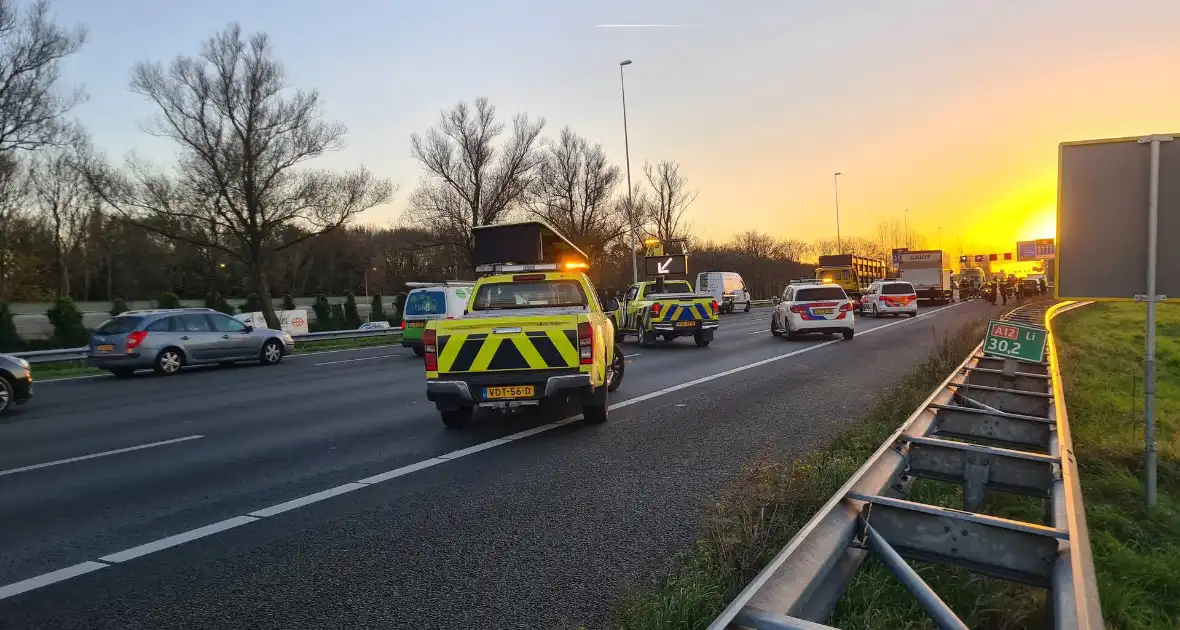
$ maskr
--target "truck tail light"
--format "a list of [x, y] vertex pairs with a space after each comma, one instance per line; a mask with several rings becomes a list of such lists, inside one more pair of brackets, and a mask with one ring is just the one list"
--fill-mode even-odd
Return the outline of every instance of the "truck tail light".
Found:
[[130, 352], [142, 344], [148, 334], [146, 331], [134, 331], [127, 335], [125, 347], [127, 352]]
[[592, 328], [589, 322], [582, 322], [578, 324], [577, 332], [579, 355], [579, 360], [581, 365], [588, 365], [593, 363], [593, 333]]
[[436, 342], [436, 330], [427, 328], [429, 329], [424, 330], [422, 339], [423, 343], [424, 357], [425, 368], [427, 372], [435, 372], [438, 368]]
[[712, 312], [714, 316], [719, 315], [720, 310], [720, 306], [717, 300], [713, 300], [711, 303]]
[[661, 304], [657, 302], [652, 304], [650, 308], [650, 314], [653, 319], [659, 317], [661, 310]]

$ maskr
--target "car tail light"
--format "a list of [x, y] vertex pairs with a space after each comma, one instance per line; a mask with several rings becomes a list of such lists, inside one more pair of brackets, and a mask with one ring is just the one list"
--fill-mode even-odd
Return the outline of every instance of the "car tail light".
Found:
[[125, 347], [128, 352], [132, 351], [140, 345], [149, 334], [145, 331], [134, 331], [127, 335]]
[[652, 304], [650, 308], [650, 313], [653, 318], [660, 316], [661, 306], [659, 302]]
[[423, 342], [424, 358], [425, 368], [427, 372], [434, 372], [438, 369], [436, 345], [436, 330], [427, 328], [429, 329], [424, 330], [422, 338]]
[[400, 325], [401, 329], [404, 331], [406, 328], [406, 324], [405, 320], [403, 320]]
[[717, 300], [713, 300], [711, 303], [712, 312], [714, 316], [719, 315], [720, 306]]
[[848, 312], [853, 310], [853, 304], [850, 302], [844, 302], [840, 307], [840, 312]]
[[792, 305], [789, 310], [793, 313], [805, 313], [807, 309], [805, 305]]
[[912, 300], [916, 300], [917, 298], [916, 292], [915, 294], [911, 294], [906, 296], [908, 299]]
[[577, 332], [580, 364], [587, 365], [593, 363], [593, 332], [590, 323], [586, 322], [582, 322], [578, 324]]

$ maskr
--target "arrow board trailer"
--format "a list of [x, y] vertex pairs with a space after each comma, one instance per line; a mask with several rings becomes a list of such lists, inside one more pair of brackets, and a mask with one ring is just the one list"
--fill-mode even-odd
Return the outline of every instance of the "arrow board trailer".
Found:
[[501, 268], [516, 265], [554, 265], [567, 270], [587, 270], [589, 265], [589, 258], [585, 253], [549, 225], [541, 221], [528, 221], [475, 227], [472, 231], [475, 248], [474, 262], [477, 274], [496, 273]]
[[943, 304], [953, 300], [952, 270], [946, 267], [948, 259], [944, 252], [938, 250], [907, 251], [900, 254], [900, 277], [913, 285], [919, 300], [925, 300], [938, 304]]
[[688, 275], [687, 255], [666, 255], [664, 256], [649, 256], [645, 257], [645, 271], [648, 276], [665, 276], [669, 275], [680, 276]]

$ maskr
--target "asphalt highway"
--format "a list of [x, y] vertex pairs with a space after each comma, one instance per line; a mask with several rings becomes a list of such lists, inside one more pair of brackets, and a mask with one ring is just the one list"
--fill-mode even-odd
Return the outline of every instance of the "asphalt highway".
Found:
[[714, 344], [699, 350], [687, 339], [644, 350], [629, 341], [627, 371], [606, 425], [588, 426], [576, 421], [577, 409], [483, 414], [466, 430], [446, 430], [424, 395], [421, 361], [405, 348], [385, 347], [288, 357], [281, 365], [191, 370], [175, 377], [97, 378], [38, 383], [33, 402], [0, 420], [0, 628], [546, 628], [562, 622], [601, 624], [619, 592], [656, 574], [698, 534], [702, 506], [734, 480], [742, 463], [768, 448], [789, 458], [821, 444], [853, 420], [884, 390], [924, 360], [937, 335], [957, 330], [965, 321], [999, 312], [983, 301], [924, 310], [918, 319], [859, 319], [856, 339], [816, 337], [794, 343], [770, 336], [767, 309], [725, 316]]

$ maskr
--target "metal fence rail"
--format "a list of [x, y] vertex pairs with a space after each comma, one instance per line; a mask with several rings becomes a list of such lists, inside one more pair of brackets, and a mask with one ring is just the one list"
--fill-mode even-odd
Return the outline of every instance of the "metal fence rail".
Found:
[[[822, 623], [829, 617], [867, 555], [875, 552], [941, 629], [968, 628], [907, 563], [905, 559], [953, 567], [1049, 589], [1054, 629], [1102, 630], [1103, 626], [1087, 528], [1053, 339], [1049, 331], [1047, 363], [1031, 363], [982, 356], [982, 343], [872, 456], [709, 626], [710, 630], [738, 627], [757, 629], [832, 629]], [[980, 513], [985, 492], [1008, 492], [1047, 499], [1047, 525], [1012, 520]], [[919, 503], [905, 498], [916, 479], [932, 479], [962, 485], [964, 500], [961, 510]], [[1004, 319], [1048, 328], [1053, 315], [1086, 303], [1064, 303], [1047, 309], [1045, 304], [1026, 305], [1009, 313]]]
[[[303, 334], [291, 334], [292, 338], [298, 343], [303, 342], [343, 339], [354, 339], [374, 337], [383, 337], [400, 338], [402, 330], [398, 328], [388, 329], [356, 330], [327, 331]], [[85, 359], [90, 351], [87, 346], [78, 348], [60, 349], [14, 353], [10, 356], [21, 357], [34, 364], [44, 364], [77, 361]]]

